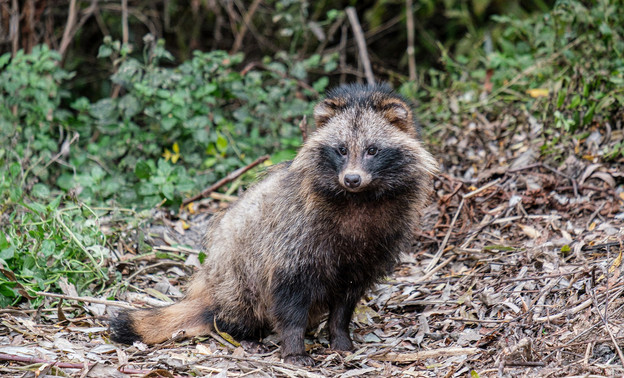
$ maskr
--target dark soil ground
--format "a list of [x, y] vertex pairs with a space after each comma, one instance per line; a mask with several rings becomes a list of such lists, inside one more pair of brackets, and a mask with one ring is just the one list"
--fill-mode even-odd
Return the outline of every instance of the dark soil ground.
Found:
[[[507, 128], [505, 119], [491, 123], [483, 116], [458, 126], [445, 128], [433, 135], [440, 147], [432, 147], [443, 169], [436, 183], [436, 196], [417, 232], [417, 243], [391, 277], [362, 300], [351, 323], [356, 352], [339, 354], [329, 349], [326, 332], [322, 325], [306, 339], [316, 365], [308, 369], [281, 363], [274, 335], [263, 340], [268, 352], [256, 355], [221, 336], [165, 343], [157, 346], [110, 344], [104, 318], [117, 309], [100, 298], [77, 300], [50, 298], [46, 306], [35, 310], [3, 309], [0, 331], [0, 373], [4, 376], [43, 376], [55, 374], [82, 377], [143, 376], [147, 377], [206, 376], [354, 377], [359, 376], [470, 377], [503, 377], [620, 376], [624, 375], [622, 346], [624, 338], [624, 279], [621, 274], [624, 233], [624, 176], [621, 163], [604, 163], [599, 154], [603, 145], [624, 138], [621, 128], [605, 134], [595, 130], [588, 138], [562, 146], [548, 155], [540, 154], [539, 124], [529, 118], [524, 128]], [[118, 244], [118, 260], [110, 261], [123, 274], [125, 290], [111, 291], [108, 295], [135, 307], [163, 304], [179, 297], [197, 263], [198, 243], [203, 223], [216, 207], [228, 205], [226, 201], [207, 199], [197, 204], [194, 214], [183, 213], [178, 217], [156, 212], [146, 234], [128, 231]], [[158, 258], [156, 253], [138, 255], [143, 240], [159, 251], [182, 256], [180, 260]]]

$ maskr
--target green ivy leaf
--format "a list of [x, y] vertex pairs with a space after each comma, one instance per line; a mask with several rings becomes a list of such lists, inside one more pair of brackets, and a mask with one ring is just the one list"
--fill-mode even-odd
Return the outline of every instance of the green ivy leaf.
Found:
[[162, 192], [166, 199], [167, 198], [169, 200], [173, 200], [174, 198], [174, 194], [175, 190], [174, 189], [174, 185], [171, 183], [165, 183], [162, 188]]
[[219, 134], [217, 138], [216, 145], [216, 146], [219, 151], [220, 152], [224, 152], [227, 148], [228, 144], [227, 137], [226, 139], [223, 135]]
[[50, 193], [50, 192], [47, 186], [43, 184], [39, 183], [38, 183], [33, 186], [31, 193], [32, 195], [38, 198], [44, 199], [49, 197]]
[[113, 52], [113, 49], [108, 45], [104, 44], [99, 47], [97, 58], [105, 58], [110, 56]]
[[54, 254], [56, 246], [55, 242], [51, 240], [44, 240], [41, 245], [41, 249], [40, 250], [44, 255], [44, 256], [48, 257]]
[[15, 253], [15, 247], [13, 246], [9, 246], [11, 247], [6, 248], [1, 251], [0, 252], [0, 259], [7, 260], [8, 260], [14, 257]]

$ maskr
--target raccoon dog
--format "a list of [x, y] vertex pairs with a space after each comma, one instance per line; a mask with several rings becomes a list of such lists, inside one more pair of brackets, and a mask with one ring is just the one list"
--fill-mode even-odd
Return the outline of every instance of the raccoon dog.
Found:
[[418, 137], [412, 111], [404, 100], [384, 85], [353, 85], [337, 87], [315, 107], [314, 116], [317, 129], [306, 142], [292, 162], [275, 166], [263, 180], [247, 191], [237, 203], [215, 217], [206, 233], [205, 244], [206, 259], [181, 302], [166, 307], [121, 312], [110, 324], [111, 339], [125, 344], [139, 340], [149, 344], [163, 342], [178, 330], [184, 330], [186, 336], [205, 335], [216, 328], [242, 340], [259, 339], [264, 332], [275, 330], [280, 336], [282, 357], [288, 362], [309, 365], [314, 362], [303, 347], [306, 328], [315, 325], [327, 312], [330, 346], [336, 350], [351, 350], [353, 346], [349, 333], [349, 325], [354, 308], [366, 290], [390, 272], [399, 259], [400, 253], [410, 248], [414, 229], [432, 191], [432, 180], [437, 168], [435, 160], [423, 147]]

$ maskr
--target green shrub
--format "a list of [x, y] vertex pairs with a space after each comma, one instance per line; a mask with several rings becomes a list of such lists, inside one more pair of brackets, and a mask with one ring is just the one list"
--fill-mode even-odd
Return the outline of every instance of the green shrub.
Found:
[[[491, 38], [492, 48], [490, 53], [484, 48], [474, 49], [469, 56], [451, 56], [443, 50], [444, 70], [428, 69], [423, 86], [416, 91], [409, 82], [401, 88], [407, 95], [419, 98], [423, 105], [421, 113], [425, 124], [460, 123], [462, 114], [470, 116], [477, 111], [495, 120], [501, 113], [514, 114], [526, 114], [527, 110], [543, 124], [542, 152], [546, 154], [554, 152], [549, 146], [564, 142], [572, 137], [584, 138], [592, 127], [603, 128], [607, 121], [614, 125], [621, 116], [624, 97], [622, 86], [624, 82], [624, 9], [615, 1], [601, 0], [586, 6], [582, 1], [559, 1], [551, 11], [525, 18], [498, 16], [493, 17], [503, 28], [499, 38]], [[624, 152], [617, 143], [613, 143], [600, 152], [602, 158], [611, 159], [623, 156]], [[486, 91], [488, 81], [492, 90]], [[562, 157], [555, 153], [554, 158]]]
[[219, 51], [194, 53], [193, 58], [175, 66], [162, 41], [154, 42], [148, 36], [142, 58], [133, 56], [128, 47], [107, 38], [99, 52], [101, 58], [112, 57], [116, 68], [110, 79], [112, 96], [92, 101], [84, 97], [74, 98], [64, 87], [73, 75], [60, 68], [60, 55], [44, 46], [36, 47], [29, 55], [19, 51], [14, 58], [5, 53], [0, 59], [0, 199], [0, 263], [4, 270], [0, 278], [0, 307], [18, 300], [27, 291], [60, 290], [59, 278], [64, 277], [82, 293], [99, 293], [114, 275], [108, 270], [110, 249], [98, 223], [98, 206], [146, 209], [160, 203], [176, 207], [185, 198], [263, 154], [272, 154], [273, 163], [292, 157], [301, 141], [298, 125], [303, 115], [312, 113], [312, 99], [325, 89], [328, 81], [323, 78], [314, 83], [314, 89], [300, 86], [310, 68], [321, 68], [330, 64], [318, 56], [305, 61], [292, 61], [286, 56], [273, 60], [266, 58], [254, 69], [242, 69], [243, 56]]
[[[297, 125], [303, 115], [312, 112], [310, 99], [318, 94], [299, 87], [297, 79], [306, 78], [306, 66], [265, 59], [266, 70], [250, 70], [243, 74], [238, 71], [243, 58], [241, 54], [231, 55], [221, 51], [195, 52], [192, 59], [175, 67], [166, 67], [160, 63], [172, 59], [161, 42], [147, 43], [143, 61], [130, 56], [118, 42], [106, 40], [99, 53], [104, 58], [117, 53], [119, 65], [110, 81], [119, 87], [118, 96], [104, 98], [92, 103], [84, 97], [72, 100], [68, 109], [61, 106], [62, 100], [70, 96], [59, 87], [71, 75], [58, 67], [58, 54], [41, 47], [29, 55], [20, 54], [12, 60], [5, 54], [1, 63], [6, 66], [1, 84], [3, 109], [0, 119], [3, 137], [12, 141], [20, 160], [28, 159], [35, 175], [31, 181], [43, 183], [51, 190], [74, 191], [82, 201], [95, 204], [113, 200], [118, 204], [149, 208], [164, 200], [175, 206], [185, 197], [263, 154], [274, 154], [276, 161], [292, 156], [301, 139]], [[327, 81], [322, 78], [315, 85], [317, 91], [323, 91]], [[55, 157], [60, 148], [62, 156]]]
[[[501, 88], [516, 89], [526, 94], [529, 89], [546, 88], [548, 96], [536, 96], [529, 92], [540, 103], [544, 119], [554, 119], [556, 126], [566, 132], [572, 132], [585, 128], [594, 122], [612, 119], [624, 103], [621, 87], [624, 82], [624, 9], [614, 2], [602, 0], [587, 6], [578, 1], [559, 1], [552, 11], [546, 14], [523, 20], [514, 20], [503, 16], [495, 18], [506, 27], [499, 51], [489, 56], [489, 65], [495, 72], [492, 81]], [[504, 84], [516, 77], [520, 78], [512, 85]]]

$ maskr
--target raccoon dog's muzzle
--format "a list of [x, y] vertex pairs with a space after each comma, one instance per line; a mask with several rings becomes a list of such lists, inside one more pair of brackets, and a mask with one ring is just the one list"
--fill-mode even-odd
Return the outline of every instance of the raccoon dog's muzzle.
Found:
[[372, 178], [370, 174], [360, 169], [346, 169], [340, 174], [339, 179], [340, 185], [348, 191], [353, 192], [359, 192], [365, 190], [370, 183]]

